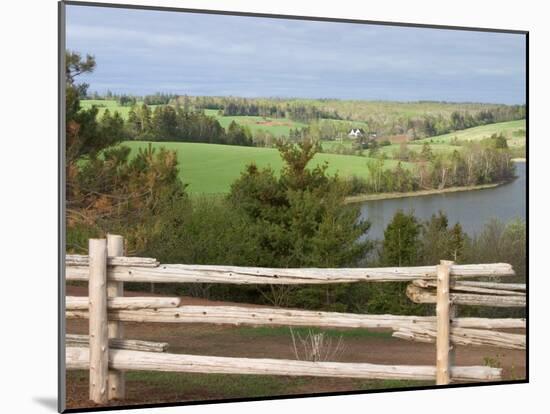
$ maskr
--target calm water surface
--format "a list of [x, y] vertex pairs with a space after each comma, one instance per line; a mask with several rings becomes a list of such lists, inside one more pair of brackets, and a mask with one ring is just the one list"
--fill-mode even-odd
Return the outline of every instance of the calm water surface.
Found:
[[371, 228], [368, 233], [370, 238], [383, 238], [383, 231], [397, 210], [401, 209], [407, 212], [413, 211], [416, 217], [423, 220], [427, 220], [434, 214], [441, 210], [446, 213], [451, 225], [459, 221], [464, 230], [471, 235], [477, 232], [492, 218], [497, 218], [503, 221], [507, 221], [514, 218], [526, 218], [526, 163], [516, 163], [516, 169], [517, 179], [505, 185], [490, 189], [442, 194], [365, 202], [361, 206], [361, 218], [371, 221]]

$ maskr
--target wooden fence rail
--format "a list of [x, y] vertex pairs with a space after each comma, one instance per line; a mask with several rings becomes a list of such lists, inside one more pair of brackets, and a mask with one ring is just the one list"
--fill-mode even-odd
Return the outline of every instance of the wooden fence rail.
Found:
[[[498, 332], [487, 330], [460, 328], [451, 328], [450, 333], [450, 339], [451, 343], [459, 345], [466, 345], [489, 346], [511, 349], [515, 349], [526, 350], [526, 336], [521, 334]], [[421, 342], [432, 343], [436, 342], [436, 338], [438, 333], [433, 327], [423, 326], [410, 326], [398, 328], [392, 335], [398, 338]]]
[[[372, 379], [431, 380], [435, 377], [436, 368], [432, 366], [394, 365], [380, 365], [364, 363], [318, 362], [277, 359], [236, 358], [177, 354], [156, 353], [120, 350], [111, 350], [109, 354], [109, 363], [112, 368], [119, 370], [138, 370], [198, 373], [243, 374], [298, 376], [333, 377]], [[451, 371], [451, 378], [460, 381], [493, 381], [501, 378], [501, 369], [484, 366], [471, 366], [469, 367], [453, 367]], [[85, 348], [67, 348], [67, 369], [87, 369], [89, 364], [89, 350]]]
[[[124, 257], [122, 236], [109, 235], [107, 240], [90, 240], [90, 255], [66, 255], [66, 280], [88, 281], [89, 297], [66, 297], [66, 318], [89, 319], [89, 335], [66, 335], [66, 369], [88, 369], [90, 373], [90, 400], [103, 404], [112, 399], [123, 399], [125, 394], [124, 371], [132, 370], [241, 374], [296, 375], [377, 379], [399, 379], [436, 380], [436, 384], [447, 384], [451, 381], [493, 381], [501, 378], [502, 369], [483, 366], [458, 367], [454, 363], [454, 349], [456, 345], [487, 345], [513, 349], [525, 349], [525, 335], [496, 332], [495, 329], [525, 328], [526, 320], [519, 318], [460, 318], [455, 315], [456, 304], [472, 304], [486, 306], [524, 306], [526, 297], [524, 284], [462, 280], [474, 277], [505, 277], [515, 275], [512, 267], [505, 263], [461, 265], [443, 261], [437, 266], [328, 269], [287, 269], [202, 265], [160, 264], [156, 259]], [[167, 343], [123, 339], [123, 322], [202, 323], [260, 326], [310, 326], [340, 328], [391, 328], [395, 337], [422, 342], [436, 342], [437, 357], [435, 366], [393, 365], [379, 365], [364, 363], [316, 362], [275, 359], [234, 358], [166, 353]], [[436, 303], [436, 316], [369, 315], [259, 307], [223, 306], [182, 306], [180, 298], [158, 297], [123, 297], [123, 282], [176, 283], [275, 284], [312, 284], [378, 282], [410, 282], [406, 292], [413, 301], [424, 303]]]
[[[372, 268], [348, 268], [334, 269], [312, 268], [295, 268], [279, 269], [251, 267], [168, 264], [161, 264], [157, 267], [145, 266], [109, 266], [108, 273], [109, 280], [124, 282], [179, 283], [213, 283], [236, 284], [314, 284], [348, 283], [367, 282], [405, 282], [420, 279], [436, 280], [436, 266]], [[491, 276], [507, 277], [515, 274], [510, 264], [496, 263], [494, 264], [466, 265], [453, 265], [450, 270], [452, 278], [486, 277]], [[66, 267], [66, 280], [88, 280], [88, 266], [71, 265]]]
[[[109, 320], [126, 322], [167, 323], [203, 323], [258, 326], [262, 325], [273, 326], [309, 326], [333, 328], [387, 328], [395, 330], [405, 327], [424, 326], [435, 327], [436, 318], [431, 316], [382, 315], [372, 314], [356, 314], [271, 308], [228, 306], [199, 306], [183, 305], [185, 306], [163, 308], [159, 306], [155, 309], [137, 309], [129, 310], [110, 307], [108, 314]], [[451, 327], [469, 328], [502, 329], [526, 328], [526, 321], [522, 318], [452, 318]], [[66, 317], [70, 319], [88, 319], [89, 313], [80, 306], [84, 301], [80, 297], [78, 301], [71, 300], [71, 305], [67, 306]], [[74, 305], [75, 301], [79, 303], [78, 307]]]
[[[110, 310], [132, 310], [147, 309], [170, 308], [174, 308], [180, 306], [181, 298], [159, 297], [109, 297], [107, 300], [107, 308]], [[87, 297], [66, 296], [66, 305], [65, 307], [67, 311], [76, 310], [88, 310], [89, 306], [89, 301]]]
[[[485, 306], [492, 307], [525, 307], [526, 303], [526, 296], [510, 295], [512, 296], [504, 296], [500, 294], [484, 294], [462, 293], [458, 293], [450, 292], [450, 299], [454, 304], [459, 305]], [[407, 288], [406, 292], [409, 299], [416, 303], [437, 303], [437, 298], [436, 291], [421, 288], [411, 283]]]

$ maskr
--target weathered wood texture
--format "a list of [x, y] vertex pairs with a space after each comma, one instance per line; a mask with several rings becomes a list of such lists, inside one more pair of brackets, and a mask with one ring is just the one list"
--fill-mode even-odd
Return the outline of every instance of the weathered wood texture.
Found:
[[469, 281], [460, 281], [459, 284], [461, 286], [468, 286], [485, 288], [494, 289], [501, 289], [517, 291], [521, 291], [526, 292], [526, 284], [516, 283], [489, 282]]
[[[107, 301], [108, 310], [124, 310], [148, 309], [171, 308], [179, 307], [182, 299], [176, 297], [110, 297]], [[66, 310], [88, 310], [88, 298], [86, 297], [66, 296]]]
[[[485, 306], [496, 307], [526, 307], [526, 296], [511, 296], [489, 295], [476, 294], [456, 293], [451, 293], [450, 296], [451, 300], [454, 304], [463, 305]], [[436, 303], [436, 293], [431, 290], [418, 287], [413, 284], [408, 284], [406, 292], [408, 297], [415, 303]]]
[[453, 263], [449, 261], [442, 261], [437, 267], [437, 272], [436, 313], [436, 385], [445, 385], [450, 383], [451, 373], [451, 362], [454, 358], [451, 354], [452, 350], [450, 339], [451, 306], [450, 297], [450, 269]]
[[[110, 266], [108, 270], [108, 280], [130, 282], [172, 283], [217, 283], [240, 284], [316, 284], [339, 283], [412, 281], [416, 279], [436, 279], [436, 266], [381, 268], [282, 268], [278, 269], [266, 268], [204, 265], [162, 264], [155, 268], [140, 267]], [[513, 276], [514, 272], [510, 264], [497, 263], [495, 264], [455, 265], [451, 266], [451, 276], [455, 278], [482, 276]], [[67, 266], [66, 271], [66, 279], [71, 280], [87, 280], [87, 266]]]
[[107, 307], [107, 291], [106, 287], [107, 279], [107, 244], [105, 239], [90, 239], [89, 242], [89, 300], [89, 319], [90, 349], [89, 356], [90, 400], [99, 404], [105, 404], [108, 400], [108, 340]]
[[[511, 349], [526, 350], [526, 335], [507, 333], [486, 330], [462, 328], [451, 328], [450, 334], [451, 342], [458, 345], [490, 346]], [[399, 338], [414, 341], [430, 343], [434, 343], [437, 333], [435, 329], [422, 326], [412, 326], [400, 328], [394, 332], [393, 336]]]
[[[124, 257], [122, 252], [116, 256], [112, 256], [108, 257], [107, 262], [107, 266], [118, 266], [141, 267], [158, 267], [159, 263], [156, 259], [152, 258], [132, 257]], [[67, 254], [66, 259], [65, 265], [68, 267], [81, 266], [88, 266], [89, 261], [89, 257], [87, 255]], [[115, 235], [107, 235], [109, 237]], [[115, 237], [121, 237], [120, 235]]]
[[[135, 350], [139, 351], [158, 352], [165, 352], [168, 348], [169, 343], [163, 342], [157, 342], [137, 340], [110, 338], [109, 341], [109, 349]], [[87, 335], [67, 334], [65, 344], [68, 347], [89, 347], [89, 336]]]
[[[194, 323], [204, 323], [238, 325], [299, 326], [309, 326], [343, 328], [385, 328], [396, 329], [403, 327], [420, 325], [435, 326], [436, 317], [432, 316], [409, 316], [341, 313], [297, 310], [291, 309], [243, 307], [233, 306], [190, 306], [186, 305], [175, 308], [166, 308], [135, 310], [113, 310], [109, 312], [109, 319], [127, 322]], [[526, 328], [526, 319], [502, 318], [455, 318], [452, 322], [452, 326], [461, 327], [493, 329]], [[89, 314], [85, 311], [66, 311], [66, 317], [73, 319], [86, 319]]]
[[[508, 284], [502, 283], [492, 285], [498, 285], [498, 288], [494, 287], [488, 288], [489, 287], [473, 286], [468, 283], [457, 281], [451, 281], [450, 288], [451, 293], [460, 292], [485, 293], [491, 295], [522, 296], [526, 296], [526, 292], [506, 288]], [[411, 282], [412, 284], [418, 287], [425, 288], [436, 288], [436, 282], [426, 280], [418, 279]]]
[[[355, 378], [374, 379], [435, 380], [435, 366], [379, 365], [364, 363], [317, 362], [277, 359], [261, 359], [218, 357], [119, 350], [112, 350], [109, 355], [109, 365], [115, 369], [130, 370], [204, 373], [303, 376]], [[453, 367], [451, 373], [452, 378], [459, 381], [493, 381], [501, 379], [502, 369], [483, 366], [468, 366], [466, 367]], [[88, 348], [66, 348], [66, 363], [67, 369], [86, 369], [88, 365]]]
[[[125, 376], [123, 372], [119, 371], [109, 370], [108, 375], [108, 399], [125, 399]], [[124, 256], [124, 241], [122, 236], [109, 234], [107, 236], [107, 265], [110, 257], [119, 257]], [[124, 295], [124, 289], [123, 282], [112, 281], [108, 281], [107, 285], [108, 307], [110, 302], [115, 301]], [[110, 339], [122, 339], [124, 335], [124, 328], [122, 323], [118, 321], [108, 321], [108, 335]]]
[[470, 328], [497, 329], [512, 329], [517, 328], [522, 329], [526, 328], [526, 318], [484, 318], [462, 317], [457, 317], [452, 319], [451, 324], [452, 327]]

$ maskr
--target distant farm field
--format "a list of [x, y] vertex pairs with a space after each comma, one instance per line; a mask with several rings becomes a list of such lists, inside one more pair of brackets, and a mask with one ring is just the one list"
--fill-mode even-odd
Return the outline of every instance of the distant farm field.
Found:
[[[179, 164], [180, 176], [183, 182], [189, 184], [188, 191], [193, 194], [227, 193], [231, 185], [240, 175], [247, 165], [253, 162], [260, 167], [271, 167], [278, 173], [282, 167], [283, 163], [276, 149], [196, 143], [151, 142], [154, 148], [164, 147], [177, 152]], [[354, 175], [362, 177], [368, 177], [367, 157], [319, 153], [310, 164], [311, 168], [326, 161], [330, 164], [327, 172], [344, 177]], [[136, 141], [127, 141], [123, 143], [135, 152], [140, 148], [146, 148], [150, 142]], [[388, 168], [396, 165], [397, 161], [388, 160], [384, 162]], [[403, 163], [404, 167], [409, 164]]]
[[[458, 145], [451, 145], [455, 137], [459, 142], [470, 141], [478, 141], [482, 139], [487, 138], [494, 134], [502, 134], [507, 140], [509, 148], [518, 148], [525, 146], [526, 140], [526, 124], [525, 120], [496, 123], [471, 128], [446, 134], [409, 142], [406, 149], [417, 152], [420, 152], [424, 143], [430, 144], [431, 149], [434, 154], [449, 154], [456, 150], [460, 151], [462, 147]], [[380, 152], [386, 154], [389, 158], [400, 151], [400, 144], [394, 144], [380, 147]]]
[[474, 141], [489, 137], [493, 134], [502, 134], [507, 138], [509, 146], [519, 146], [525, 144], [526, 132], [526, 122], [524, 118], [523, 120], [510, 121], [506, 122], [496, 123], [470, 128], [463, 130], [415, 141], [415, 143], [423, 143], [425, 142], [437, 144], [449, 144], [455, 137], [459, 140]]

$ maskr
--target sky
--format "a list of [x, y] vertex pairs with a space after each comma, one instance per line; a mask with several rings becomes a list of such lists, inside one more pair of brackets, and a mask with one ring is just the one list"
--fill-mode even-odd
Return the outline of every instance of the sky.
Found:
[[427, 100], [457, 102], [483, 102], [513, 104], [525, 104], [525, 35], [374, 25], [307, 21], [160, 11], [123, 9], [68, 5], [66, 15], [66, 48], [95, 56], [97, 67], [92, 74], [81, 76], [81, 80], [90, 84], [89, 91], [121, 93], [139, 95], [161, 92], [192, 95], [263, 97], [334, 98], [343, 99], [409, 101]]

